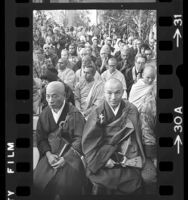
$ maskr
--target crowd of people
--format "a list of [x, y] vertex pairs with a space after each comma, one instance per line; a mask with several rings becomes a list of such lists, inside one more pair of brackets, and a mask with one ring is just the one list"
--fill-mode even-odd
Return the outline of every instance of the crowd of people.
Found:
[[33, 36], [33, 104], [34, 154], [34, 184], [37, 190], [54, 200], [62, 199], [62, 195], [83, 194], [133, 194], [142, 192], [151, 193], [155, 190], [157, 161], [156, 148], [156, 76], [156, 40], [151, 33], [146, 42], [134, 34], [120, 35], [114, 30], [110, 32], [104, 29], [93, 29], [81, 27], [73, 27], [65, 28], [56, 26], [43, 29], [35, 29]]

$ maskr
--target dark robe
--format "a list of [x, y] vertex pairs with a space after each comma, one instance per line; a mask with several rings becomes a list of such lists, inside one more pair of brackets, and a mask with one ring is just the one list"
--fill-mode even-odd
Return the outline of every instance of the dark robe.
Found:
[[[47, 107], [44, 109], [39, 118], [37, 126], [37, 138], [38, 148], [40, 152], [41, 159], [38, 164], [34, 172], [34, 185], [37, 190], [41, 193], [46, 194], [50, 199], [54, 199], [55, 195], [59, 195], [61, 199], [65, 195], [78, 195], [82, 194], [84, 183], [85, 185], [85, 174], [83, 164], [80, 158], [79, 154], [82, 155], [81, 146], [81, 139], [83, 131], [85, 121], [80, 112], [71, 104], [65, 103], [62, 113], [59, 119], [57, 125], [54, 120], [51, 109]], [[59, 168], [55, 170], [50, 166], [47, 160], [45, 153], [52, 150], [48, 140], [49, 135], [58, 129], [60, 122], [67, 119], [66, 128], [61, 132], [61, 136], [69, 142], [72, 148], [68, 148], [63, 155], [65, 162], [64, 166]]]
[[[126, 166], [124, 169], [122, 166], [117, 166], [110, 168], [105, 167], [106, 163], [110, 158], [114, 160], [114, 156], [119, 150], [121, 144], [119, 143], [121, 139], [125, 137], [126, 141], [130, 136], [131, 142], [128, 147], [126, 154], [127, 159], [133, 158], [141, 154], [136, 135], [140, 135], [140, 128], [138, 120], [138, 112], [135, 106], [127, 101], [122, 101], [118, 112], [116, 116], [113, 113], [107, 102], [105, 102], [100, 106], [94, 110], [87, 120], [84, 130], [82, 140], [82, 149], [85, 156], [86, 163], [87, 167], [86, 170], [87, 175], [93, 184], [101, 186], [109, 190], [113, 191], [113, 193], [107, 193], [110, 194], [128, 194], [136, 191], [140, 189], [142, 185], [142, 180], [140, 170], [139, 168]], [[103, 120], [101, 121], [100, 117], [101, 113], [103, 116]]]

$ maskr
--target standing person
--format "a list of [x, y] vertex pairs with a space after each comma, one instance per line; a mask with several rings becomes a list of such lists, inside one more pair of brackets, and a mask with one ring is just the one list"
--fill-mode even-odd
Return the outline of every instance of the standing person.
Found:
[[[142, 186], [142, 181], [140, 169], [145, 161], [145, 156], [144, 154], [140, 136], [141, 136], [138, 118], [138, 112], [135, 106], [127, 101], [122, 100], [122, 96], [124, 91], [122, 83], [119, 80], [112, 78], [105, 83], [104, 91], [105, 101], [90, 114], [85, 126], [82, 138], [82, 149], [85, 156], [86, 164], [87, 164], [86, 173], [88, 177], [94, 185], [93, 190], [93, 194], [101, 195], [108, 194], [133, 194], [139, 191]], [[130, 164], [130, 159], [132, 162], [132, 167]]]
[[125, 78], [123, 74], [118, 70], [117, 69], [117, 60], [113, 57], [108, 60], [108, 65], [107, 70], [102, 73], [101, 76], [102, 80], [105, 82], [107, 82], [109, 79], [114, 78], [118, 79], [121, 83], [122, 83], [124, 92], [123, 94], [123, 98], [125, 98], [126, 100], [127, 96], [127, 91], [126, 93], [127, 88]]
[[[55, 81], [48, 84], [46, 91], [46, 99], [49, 105], [44, 109], [39, 118], [37, 126], [37, 144], [40, 152], [41, 158], [34, 172], [34, 186], [38, 192], [45, 195], [44, 197], [51, 200], [60, 199], [60, 200], [64, 199], [64, 195], [78, 195], [82, 194], [83, 187], [84, 183], [84, 177], [85, 177], [83, 165], [80, 156], [82, 154], [81, 147], [81, 139], [84, 126], [84, 119], [81, 114], [72, 104], [68, 104], [65, 100], [65, 89], [63, 83]], [[66, 141], [66, 148], [61, 156], [59, 152], [63, 149], [62, 146], [59, 142], [58, 138], [62, 141]]]

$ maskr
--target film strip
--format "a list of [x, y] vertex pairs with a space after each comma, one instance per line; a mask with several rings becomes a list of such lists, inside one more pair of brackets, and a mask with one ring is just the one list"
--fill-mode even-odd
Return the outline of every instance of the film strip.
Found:
[[[183, 159], [184, 155], [183, 128], [183, 91], [182, 78], [180, 73], [183, 67], [183, 4], [182, 0], [159, 0], [154, 3], [91, 3], [50, 3], [50, 1], [45, 1], [37, 3], [31, 2], [28, 0], [5, 1], [5, 28], [6, 32], [5, 39], [5, 65], [6, 97], [6, 126], [5, 143], [6, 155], [5, 159], [6, 167], [6, 199], [33, 199], [32, 195], [33, 191], [33, 172], [32, 168], [33, 162], [33, 144], [32, 105], [33, 81], [32, 77], [33, 73], [32, 47], [33, 35], [33, 10], [80, 9], [149, 9], [157, 11], [157, 123], [156, 127], [157, 133], [157, 158], [158, 162], [157, 169], [157, 194], [151, 196], [146, 194], [139, 194], [139, 196], [126, 196], [126, 199], [150, 199], [157, 200], [162, 199], [177, 200], [184, 199], [183, 191], [184, 174]], [[101, 197], [86, 196], [79, 196], [80, 199], [93, 199]], [[118, 199], [123, 199], [123, 196], [114, 196]], [[103, 196], [102, 198], [108, 198]]]

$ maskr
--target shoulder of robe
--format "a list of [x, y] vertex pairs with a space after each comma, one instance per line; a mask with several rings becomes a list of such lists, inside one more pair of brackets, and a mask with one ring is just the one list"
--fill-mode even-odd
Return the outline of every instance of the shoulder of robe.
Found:
[[104, 100], [102, 103], [93, 110], [96, 114], [99, 114], [103, 112], [105, 108], [104, 105]]
[[69, 107], [69, 114], [76, 113], [80, 113], [81, 114], [79, 110], [70, 102], [68, 103]]
[[134, 114], [138, 114], [138, 110], [136, 106], [128, 101], [129, 100], [123, 100], [125, 104], [126, 107], [129, 107], [129, 113], [131, 114], [136, 113]]
[[42, 116], [42, 118], [48, 115], [50, 111], [50, 110], [49, 106], [46, 106], [42, 111], [39, 117], [41, 118]]

